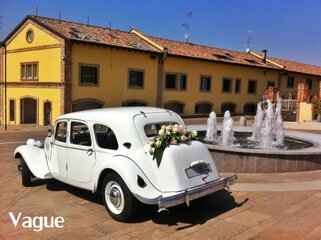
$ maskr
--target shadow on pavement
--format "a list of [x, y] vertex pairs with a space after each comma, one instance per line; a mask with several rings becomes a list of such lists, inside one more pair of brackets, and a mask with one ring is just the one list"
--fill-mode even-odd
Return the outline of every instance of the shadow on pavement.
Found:
[[71, 194], [78, 197], [97, 204], [103, 205], [103, 203], [100, 194], [94, 194], [90, 191], [78, 188], [64, 183], [54, 179], [49, 179], [51, 180], [47, 180], [47, 184], [46, 186], [47, 190], [52, 191], [66, 191]]
[[[205, 223], [210, 219], [214, 218], [231, 210], [240, 207], [248, 201], [246, 198], [242, 203], [237, 203], [231, 193], [226, 190], [222, 190], [205, 197], [191, 201], [189, 207], [185, 204], [169, 208], [169, 212], [164, 211], [159, 213], [157, 212], [158, 208], [157, 206], [146, 205], [140, 204], [137, 213], [137, 217], [131, 223], [136, 223], [145, 222], [151, 220], [156, 224], [161, 224], [171, 226], [178, 225], [178, 223], [184, 223], [189, 225], [183, 227], [179, 227], [175, 230], [182, 230], [197, 225], [201, 225]], [[46, 188], [50, 191], [66, 191], [71, 194], [80, 198], [87, 200], [96, 204], [103, 205], [102, 199], [100, 194], [93, 194], [89, 191], [77, 188], [58, 181], [53, 179], [49, 180], [43, 181], [40, 183], [46, 184]]]
[[184, 223], [189, 225], [183, 227], [179, 227], [175, 230], [181, 230], [197, 225], [201, 225], [207, 222], [207, 220], [214, 218], [231, 210], [240, 207], [248, 201], [247, 199], [240, 203], [235, 202], [235, 200], [231, 193], [226, 190], [221, 190], [217, 192], [205, 197], [195, 200], [190, 203], [190, 207], [188, 207], [184, 204], [171, 208], [169, 212], [162, 212], [158, 214], [152, 218], [153, 222], [159, 224], [164, 224], [169, 226], [178, 225], [178, 223]]
[[205, 197], [191, 201], [189, 207], [185, 204], [169, 208], [169, 212], [164, 211], [159, 213], [157, 211], [159, 207], [155, 206], [145, 205], [139, 209], [137, 218], [133, 222], [142, 222], [150, 220], [157, 224], [161, 224], [171, 226], [178, 225], [178, 223], [184, 223], [189, 225], [183, 227], [179, 227], [175, 230], [181, 230], [197, 225], [201, 225], [207, 222], [207, 220], [214, 218], [231, 210], [240, 207], [248, 201], [248, 198], [241, 203], [237, 203], [231, 193], [226, 190], [221, 190], [217, 192]]

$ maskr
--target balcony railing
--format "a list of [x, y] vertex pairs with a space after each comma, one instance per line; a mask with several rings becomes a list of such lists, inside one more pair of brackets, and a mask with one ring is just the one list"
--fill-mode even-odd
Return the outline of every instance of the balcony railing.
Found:
[[297, 100], [292, 100], [282, 99], [282, 111], [291, 111], [296, 112], [297, 110], [298, 103]]

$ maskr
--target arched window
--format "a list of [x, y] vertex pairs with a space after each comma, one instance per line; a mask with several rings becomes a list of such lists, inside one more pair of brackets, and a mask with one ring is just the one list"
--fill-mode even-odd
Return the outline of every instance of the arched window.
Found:
[[213, 104], [208, 102], [200, 102], [195, 105], [195, 113], [198, 114], [206, 114], [211, 112], [213, 107]]
[[92, 109], [102, 108], [104, 104], [102, 101], [95, 99], [78, 99], [80, 100], [73, 101], [72, 106], [72, 110], [73, 112]]
[[146, 106], [148, 105], [147, 102], [146, 102], [142, 100], [136, 99], [131, 99], [133, 100], [128, 100], [123, 102], [122, 105], [123, 106]]
[[244, 105], [244, 110], [242, 111], [246, 114], [254, 114], [256, 113], [256, 109], [257, 105], [253, 103], [248, 103]]
[[224, 115], [225, 111], [229, 110], [231, 114], [232, 113], [235, 113], [236, 104], [234, 103], [223, 103], [221, 106], [221, 113], [223, 113]]
[[177, 101], [171, 101], [173, 102], [168, 102], [164, 104], [164, 107], [169, 110], [173, 111], [179, 114], [182, 114], [184, 111], [184, 103]]

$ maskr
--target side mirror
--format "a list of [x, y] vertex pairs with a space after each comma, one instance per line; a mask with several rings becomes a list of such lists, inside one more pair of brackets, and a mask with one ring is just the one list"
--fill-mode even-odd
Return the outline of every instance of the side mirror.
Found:
[[52, 136], [52, 128], [49, 128], [48, 131], [47, 136], [50, 137]]

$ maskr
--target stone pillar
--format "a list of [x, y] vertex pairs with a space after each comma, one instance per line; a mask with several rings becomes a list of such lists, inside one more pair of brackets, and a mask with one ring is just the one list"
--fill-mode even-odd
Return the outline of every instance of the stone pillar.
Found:
[[61, 67], [61, 80], [63, 84], [62, 89], [62, 103], [61, 101], [62, 107], [61, 105], [62, 110], [62, 114], [71, 112], [72, 111], [71, 107], [72, 107], [71, 84], [72, 85], [71, 73], [72, 69], [72, 62], [71, 55], [72, 43], [68, 41], [64, 41], [64, 45], [63, 43], [61, 54], [62, 52]]
[[308, 99], [308, 88], [307, 84], [301, 83], [299, 84], [298, 85], [297, 96], [297, 100], [300, 102], [306, 102]]
[[164, 58], [161, 54], [158, 58], [158, 66], [157, 77], [156, 102], [156, 107], [163, 107], [163, 87], [164, 69]]
[[4, 109], [2, 98], [3, 97], [2, 93], [3, 85], [2, 86], [3, 82], [3, 74], [4, 76], [3, 67], [3, 49], [4, 48], [0, 47], [0, 124], [1, 126], [3, 122], [2, 109]]
[[245, 116], [241, 116], [239, 120], [239, 126], [246, 126], [247, 118]]
[[266, 100], [272, 100], [270, 101], [274, 102], [276, 101], [276, 97], [278, 89], [278, 87], [270, 87], [266, 89], [265, 89], [263, 94], [264, 94], [265, 101]]

